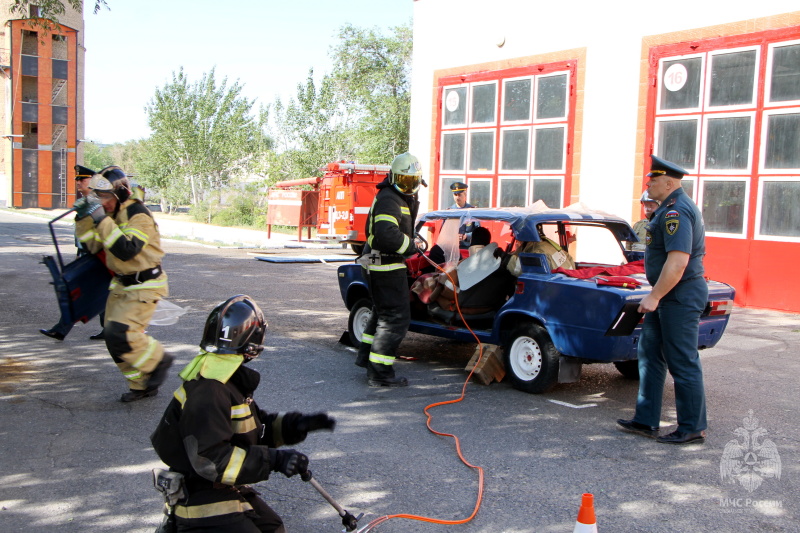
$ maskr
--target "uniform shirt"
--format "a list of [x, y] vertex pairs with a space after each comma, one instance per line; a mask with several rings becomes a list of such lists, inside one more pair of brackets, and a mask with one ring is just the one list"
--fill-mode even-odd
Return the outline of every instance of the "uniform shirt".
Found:
[[647, 279], [651, 285], [655, 285], [659, 278], [669, 252], [676, 251], [687, 253], [690, 257], [680, 282], [704, 275], [703, 258], [705, 254], [704, 227], [702, 216], [697, 206], [682, 189], [678, 188], [666, 198], [655, 212], [649, 224], [646, 237], [645, 268]]

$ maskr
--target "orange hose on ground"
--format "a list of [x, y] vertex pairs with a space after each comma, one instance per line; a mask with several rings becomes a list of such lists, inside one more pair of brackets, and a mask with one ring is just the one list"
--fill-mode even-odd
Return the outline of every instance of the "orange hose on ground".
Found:
[[[401, 514], [385, 515], [374, 520], [358, 531], [364, 533], [370, 531], [374, 527], [393, 518], [399, 518], [446, 525], [455, 525], [464, 524], [472, 520], [478, 513], [482, 500], [484, 485], [484, 475], [482, 467], [473, 465], [466, 460], [461, 451], [460, 441], [456, 435], [437, 431], [432, 428], [432, 416], [429, 411], [432, 408], [444, 405], [459, 403], [465, 398], [466, 388], [471, 378], [483, 356], [483, 344], [465, 320], [459, 305], [457, 292], [454, 290], [454, 301], [458, 312], [465, 326], [474, 337], [479, 346], [479, 357], [466, 379], [462, 387], [461, 394], [457, 399], [433, 403], [425, 407], [423, 411], [427, 418], [426, 425], [430, 432], [440, 436], [453, 438], [458, 456], [464, 465], [478, 471], [478, 492], [475, 506], [469, 517], [459, 520], [446, 520], [410, 514]], [[437, 264], [432, 262], [428, 257], [423, 254], [424, 259], [447, 276], [453, 286], [457, 286], [454, 279]]]

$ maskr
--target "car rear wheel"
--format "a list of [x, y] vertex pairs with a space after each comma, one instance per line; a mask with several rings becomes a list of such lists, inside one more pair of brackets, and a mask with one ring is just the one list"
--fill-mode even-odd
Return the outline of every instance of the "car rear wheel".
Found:
[[513, 329], [504, 346], [504, 353], [506, 372], [514, 388], [526, 392], [535, 394], [547, 392], [558, 382], [558, 365], [560, 354], [553, 344], [546, 330], [540, 325], [533, 323], [523, 323]]
[[363, 244], [359, 244], [351, 243], [350, 246], [352, 251], [357, 255], [362, 255], [364, 249], [364, 245]]
[[614, 364], [616, 368], [625, 378], [638, 380], [639, 378], [638, 360], [629, 361], [615, 362]]
[[348, 331], [352, 345], [358, 349], [363, 334], [371, 317], [372, 311], [372, 301], [368, 298], [361, 298], [351, 307], [348, 323]]

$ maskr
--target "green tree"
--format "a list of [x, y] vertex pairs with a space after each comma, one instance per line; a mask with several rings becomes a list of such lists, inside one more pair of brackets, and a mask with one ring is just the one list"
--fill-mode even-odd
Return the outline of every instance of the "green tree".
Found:
[[[138, 168], [139, 178], [143, 184], [157, 184], [170, 201], [179, 202], [188, 189], [193, 207], [212, 200], [212, 192], [218, 202], [223, 189], [238, 177], [248, 175], [271, 143], [265, 132], [265, 114], [251, 115], [253, 102], [241, 96], [242, 87], [237, 81], [228, 88], [227, 77], [217, 84], [214, 68], [197, 82], [190, 82], [181, 68], [164, 87], [158, 89], [146, 108], [149, 127], [153, 133], [143, 146], [145, 164]], [[168, 187], [162, 181], [168, 174], [170, 182]]]
[[410, 24], [394, 27], [390, 36], [383, 36], [374, 29], [361, 29], [347, 23], [339, 32], [340, 43], [332, 48], [334, 68], [331, 76], [335, 82], [340, 102], [357, 120], [354, 134], [356, 142], [355, 150], [359, 160], [372, 163], [390, 162], [394, 155], [407, 151], [408, 147], [410, 119], [410, 85], [412, 32]]
[[[39, 18], [52, 20], [57, 23], [60, 16], [64, 14], [67, 6], [71, 7], [79, 13], [83, 11], [84, 0], [14, 0], [9, 9], [10, 14], [22, 18], [29, 18], [29, 5], [38, 7]], [[109, 9], [106, 0], [95, 0], [94, 5], [94, 14], [98, 13], [103, 8]]]
[[107, 166], [114, 164], [112, 155], [108, 146], [92, 142], [83, 142], [84, 152], [84, 160], [83, 165], [93, 170], [98, 171]]

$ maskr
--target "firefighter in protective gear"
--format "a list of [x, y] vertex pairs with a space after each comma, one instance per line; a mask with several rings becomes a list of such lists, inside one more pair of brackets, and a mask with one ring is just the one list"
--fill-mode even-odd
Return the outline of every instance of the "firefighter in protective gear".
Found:
[[646, 247], [645, 242], [647, 227], [653, 215], [660, 204], [651, 198], [647, 190], [645, 190], [640, 197], [640, 201], [645, 217], [635, 223], [632, 228], [639, 240], [638, 242], [628, 242], [626, 246], [627, 250], [644, 251]]
[[414, 241], [414, 224], [419, 206], [417, 193], [422, 180], [421, 166], [417, 158], [408, 152], [394, 158], [389, 176], [377, 186], [379, 190], [370, 209], [366, 225], [367, 240], [361, 262], [366, 270], [370, 294], [373, 303], [372, 314], [364, 332], [355, 365], [366, 367], [369, 386], [402, 387], [408, 383], [406, 378], [396, 376], [393, 365], [396, 357], [396, 352], [408, 329], [410, 322], [410, 296], [405, 259], [418, 251]]
[[159, 387], [165, 380], [173, 359], [154, 338], [146, 335], [145, 331], [155, 311], [157, 302], [168, 295], [167, 277], [160, 264], [163, 256], [157, 224], [141, 200], [131, 197], [131, 184], [123, 171], [118, 166], [104, 168], [92, 177], [89, 184], [91, 194], [76, 201], [76, 237], [92, 253], [105, 252], [106, 265], [115, 275], [109, 287], [103, 334], [109, 353], [128, 382], [129, 392], [123, 394], [120, 401], [129, 402], [157, 395]]
[[155, 452], [171, 469], [184, 475], [188, 497], [173, 508], [179, 532], [286, 532], [282, 520], [247, 484], [265, 481], [274, 470], [289, 477], [307, 472], [308, 458], [294, 449], [275, 449], [284, 444], [295, 444], [304, 441], [309, 431], [335, 429], [335, 420], [324, 413], [305, 415], [299, 412], [269, 413], [259, 409], [252, 397], [261, 379], [258, 372], [243, 365], [260, 354], [267, 324], [258, 305], [249, 296], [237, 295], [216, 306], [207, 318], [199, 355], [180, 372], [183, 383], [175, 393], [151, 439]]

